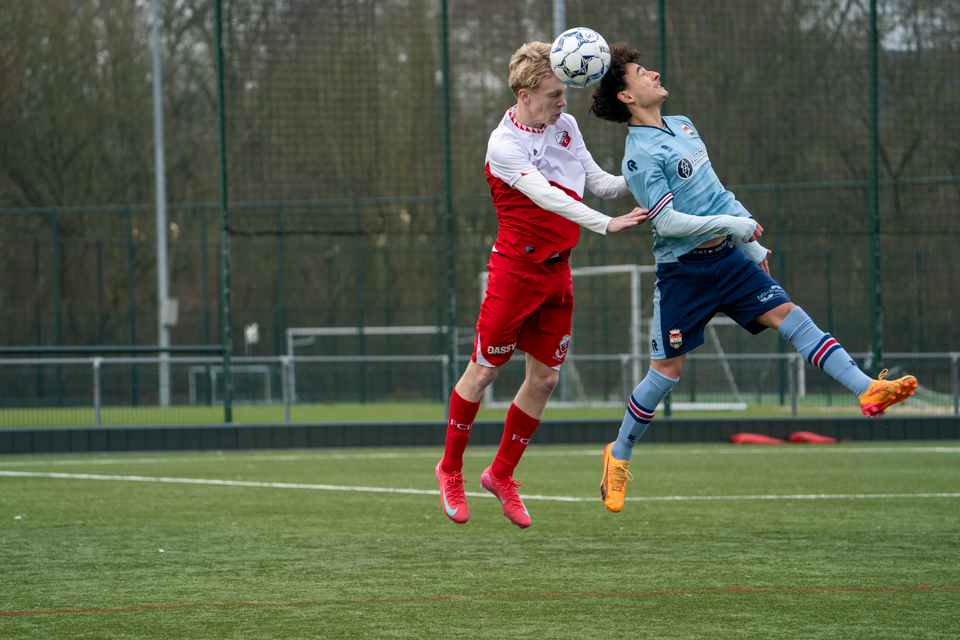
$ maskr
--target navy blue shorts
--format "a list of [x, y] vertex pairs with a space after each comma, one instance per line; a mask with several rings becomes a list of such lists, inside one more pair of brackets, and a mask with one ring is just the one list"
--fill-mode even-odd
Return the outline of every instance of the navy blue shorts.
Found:
[[791, 300], [774, 279], [748, 258], [738, 247], [730, 245], [716, 253], [706, 256], [681, 256], [679, 262], [658, 264], [656, 270], [658, 279], [655, 292], [651, 358], [657, 360], [674, 357], [690, 351], [704, 343], [704, 331], [707, 324], [719, 311], [724, 313], [753, 334], [757, 334], [767, 328], [753, 321], [758, 316]]

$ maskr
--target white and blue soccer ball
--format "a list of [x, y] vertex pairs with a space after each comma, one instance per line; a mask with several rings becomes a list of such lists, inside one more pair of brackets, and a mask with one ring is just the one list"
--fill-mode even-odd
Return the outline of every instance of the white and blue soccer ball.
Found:
[[563, 32], [552, 44], [550, 59], [552, 68], [557, 77], [566, 85], [579, 88], [589, 87], [599, 82], [609, 68], [611, 57], [609, 48], [603, 37], [591, 28], [577, 27]]

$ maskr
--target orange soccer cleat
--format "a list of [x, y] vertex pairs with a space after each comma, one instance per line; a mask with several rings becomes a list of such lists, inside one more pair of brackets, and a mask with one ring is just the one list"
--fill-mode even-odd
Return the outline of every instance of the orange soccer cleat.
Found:
[[612, 456], [611, 451], [614, 443], [609, 443], [603, 451], [604, 470], [600, 490], [605, 507], [614, 512], [620, 512], [624, 505], [625, 497], [626, 481], [634, 479], [629, 470], [629, 462], [618, 460]]
[[878, 379], [871, 382], [867, 390], [859, 399], [863, 414], [869, 417], [877, 417], [884, 414], [885, 410], [893, 405], [904, 401], [913, 395], [917, 387], [917, 381], [914, 376], [908, 375], [895, 380], [883, 380], [888, 370], [884, 369], [879, 375]]

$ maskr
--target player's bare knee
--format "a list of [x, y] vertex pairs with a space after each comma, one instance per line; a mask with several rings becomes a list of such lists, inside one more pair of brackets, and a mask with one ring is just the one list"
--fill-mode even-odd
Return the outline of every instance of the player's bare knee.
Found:
[[527, 381], [542, 395], [549, 396], [554, 390], [558, 384], [559, 380], [559, 372], [550, 368], [549, 372], [542, 372], [528, 377]]
[[679, 379], [685, 358], [686, 357], [682, 356], [663, 360], [653, 360], [650, 367], [659, 373], [670, 378]]
[[472, 371], [471, 382], [473, 385], [481, 388], [481, 390], [486, 388], [498, 377], [499, 371], [499, 367], [492, 367], [478, 366]]
[[463, 397], [471, 401], [477, 401], [488, 386], [498, 377], [500, 367], [487, 367], [471, 362], [458, 382], [456, 386], [457, 392]]

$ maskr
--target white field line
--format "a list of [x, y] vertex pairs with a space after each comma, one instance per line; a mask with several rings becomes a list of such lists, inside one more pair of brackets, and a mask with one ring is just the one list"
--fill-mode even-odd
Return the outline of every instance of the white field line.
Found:
[[[397, 488], [261, 482], [205, 479], [135, 476], [121, 476], [90, 474], [79, 474], [8, 471], [0, 471], [0, 476], [17, 477], [161, 483], [249, 487], [289, 489], [297, 489], [426, 495], [440, 495], [438, 490], [401, 489]], [[928, 498], [960, 498], [960, 493], [926, 493], [894, 494], [807, 494], [785, 495], [694, 496], [629, 497], [625, 500], [664, 502], [733, 500], [805, 500], [828, 499], [905, 499]], [[563, 496], [531, 495], [523, 495], [524, 500], [538, 500], [564, 502], [599, 502], [599, 498], [590, 498]], [[465, 492], [468, 497], [493, 497], [487, 493]]]
[[[323, 454], [262, 454], [248, 455], [238, 452], [227, 455], [204, 455], [140, 458], [112, 457], [108, 459], [96, 459], [46, 460], [41, 457], [28, 460], [0, 460], [0, 467], [39, 466], [73, 466], [177, 463], [301, 461], [389, 459], [438, 459], [443, 456], [440, 450], [436, 452], [398, 452]], [[785, 454], [883, 454], [906, 453], [960, 453], [960, 447], [860, 447], [821, 445], [780, 445], [776, 446], [733, 446], [729, 448], [697, 449], [642, 447], [634, 451], [634, 456], [676, 455]], [[524, 457], [601, 456], [603, 449], [575, 450], [543, 450], [535, 448], [525, 452]], [[465, 452], [464, 457], [475, 458], [487, 458], [491, 456], [489, 445], [486, 451]]]

